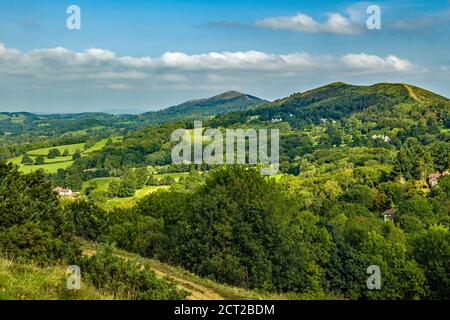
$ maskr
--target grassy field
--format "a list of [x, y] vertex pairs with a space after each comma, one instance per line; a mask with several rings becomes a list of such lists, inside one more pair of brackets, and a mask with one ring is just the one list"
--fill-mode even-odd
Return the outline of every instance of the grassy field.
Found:
[[135, 194], [133, 197], [121, 198], [116, 198], [110, 199], [104, 204], [104, 208], [108, 210], [111, 210], [115, 208], [130, 208], [134, 206], [137, 202], [140, 199], [149, 194], [158, 190], [162, 190], [167, 189], [170, 187], [168, 186], [145, 186], [141, 189], [136, 190]]
[[96, 190], [106, 192], [108, 191], [109, 185], [112, 181], [119, 180], [121, 179], [117, 177], [104, 177], [102, 178], [95, 178], [88, 181], [83, 182], [81, 193], [82, 192], [83, 194], [90, 183], [96, 183], [97, 187], [96, 186]]
[[[39, 155], [45, 157], [44, 164], [40, 165], [25, 165], [21, 163], [22, 159], [22, 156], [17, 157], [9, 159], [9, 162], [19, 165], [20, 169], [25, 173], [29, 173], [35, 171], [39, 169], [43, 169], [49, 173], [56, 173], [58, 169], [65, 169], [69, 167], [73, 164], [72, 156], [76, 151], [80, 151], [83, 157], [93, 152], [100, 150], [105, 147], [108, 139], [103, 139], [98, 141], [92, 146], [85, 150], [84, 143], [75, 144], [58, 146], [46, 148], [37, 149], [29, 151], [28, 154], [34, 161]], [[66, 149], [69, 153], [69, 156], [61, 156], [51, 159], [47, 158], [48, 152], [52, 149], [58, 149], [62, 155]], [[114, 142], [117, 142], [121, 140], [121, 137], [113, 137], [110, 139]]]
[[61, 154], [66, 150], [68, 150], [71, 155], [75, 153], [75, 151], [80, 150], [78, 151], [83, 151], [84, 147], [84, 143], [78, 143], [80, 144], [75, 144], [59, 146], [46, 148], [38, 149], [30, 151], [27, 153], [31, 156], [47, 156], [50, 149], [58, 149]]
[[57, 172], [59, 168], [60, 169], [65, 169], [69, 167], [73, 164], [73, 161], [67, 161], [65, 162], [49, 163], [41, 165], [20, 165], [20, 170], [25, 173], [28, 173], [36, 171], [40, 169], [42, 169], [47, 172], [52, 174]]

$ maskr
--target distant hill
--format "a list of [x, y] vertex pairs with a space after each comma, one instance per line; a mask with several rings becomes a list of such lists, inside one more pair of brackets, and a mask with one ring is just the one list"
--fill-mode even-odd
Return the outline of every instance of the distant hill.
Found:
[[76, 134], [84, 133], [93, 128], [95, 132], [98, 128], [105, 127], [116, 130], [128, 129], [132, 130], [143, 127], [150, 124], [154, 124], [177, 120], [195, 120], [228, 112], [238, 110], [246, 110], [268, 102], [253, 96], [234, 91], [230, 91], [208, 98], [188, 101], [179, 105], [157, 111], [137, 114], [130, 114], [123, 110], [116, 110], [113, 114], [101, 112], [70, 114], [46, 114], [39, 115], [27, 112], [0, 112], [0, 136], [4, 135], [13, 136], [43, 136], [48, 137], [72, 132]]
[[144, 114], [145, 119], [152, 123], [159, 123], [176, 120], [180, 120], [199, 119], [232, 111], [241, 110], [245, 110], [259, 106], [267, 102], [268, 101], [253, 96], [236, 91], [230, 91], [208, 98], [188, 101], [178, 105], [154, 112], [149, 112]]

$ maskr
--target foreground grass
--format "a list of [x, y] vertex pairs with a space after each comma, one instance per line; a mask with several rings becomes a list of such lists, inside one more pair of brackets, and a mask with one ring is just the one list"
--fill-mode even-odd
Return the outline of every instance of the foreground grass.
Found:
[[82, 300], [89, 300], [94, 299], [96, 300], [113, 299], [113, 295], [98, 290], [88, 283], [83, 282], [80, 290], [70, 290], [66, 289], [66, 276], [65, 272], [67, 267], [61, 266], [53, 266], [44, 268], [31, 264], [23, 264], [4, 258], [0, 257], [0, 300], [65, 300], [69, 299]]
[[[91, 284], [82, 279], [81, 290], [66, 290], [66, 266], [59, 265], [47, 267], [42, 267], [32, 264], [23, 264], [0, 256], [0, 300], [113, 300], [115, 296], [110, 292], [98, 290]], [[143, 267], [154, 270], [157, 276], [175, 281], [179, 289], [189, 292], [188, 300], [303, 300], [326, 299], [339, 299], [339, 297], [332, 294], [300, 294], [296, 293], [286, 294], [279, 294], [241, 288], [218, 283], [210, 279], [200, 277], [184, 269], [166, 264], [156, 260], [144, 258], [136, 254], [129, 253], [121, 250], [116, 250], [117, 255], [140, 263]], [[82, 240], [83, 250], [85, 255], [95, 254], [95, 248], [92, 243]], [[115, 298], [121, 300], [127, 298], [119, 296]]]

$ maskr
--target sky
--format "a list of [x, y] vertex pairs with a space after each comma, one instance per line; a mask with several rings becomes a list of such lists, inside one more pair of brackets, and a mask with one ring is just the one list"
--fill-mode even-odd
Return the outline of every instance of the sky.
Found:
[[[65, 113], [99, 111], [139, 112], [160, 109], [189, 100], [212, 96], [228, 90], [236, 90], [270, 100], [276, 99], [337, 81], [360, 85], [368, 85], [380, 82], [405, 82], [450, 97], [450, 0], [418, 1], [383, 1], [371, 2], [308, 0], [226, 0], [182, 1], [162, 0], [146, 1], [90, 0], [50, 1], [0, 0], [0, 111], [26, 111], [40, 113]], [[79, 19], [75, 12], [67, 9], [74, 4], [80, 11]]]

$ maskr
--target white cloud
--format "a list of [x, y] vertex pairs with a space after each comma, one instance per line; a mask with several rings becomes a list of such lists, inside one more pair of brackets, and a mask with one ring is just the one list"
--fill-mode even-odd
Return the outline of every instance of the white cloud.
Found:
[[267, 76], [292, 76], [304, 77], [321, 75], [337, 77], [352, 73], [379, 74], [406, 74], [421, 71], [408, 60], [392, 55], [384, 57], [362, 53], [350, 53], [343, 56], [325, 55], [315, 56], [302, 52], [283, 54], [276, 54], [257, 51], [213, 52], [198, 54], [188, 54], [180, 52], [167, 52], [159, 57], [121, 57], [111, 51], [93, 48], [82, 52], [77, 52], [61, 47], [46, 49], [37, 49], [26, 52], [8, 48], [0, 42], [0, 82], [10, 84], [14, 82], [31, 85], [55, 84], [61, 86], [68, 83], [81, 86], [98, 86], [115, 89], [155, 86], [165, 83], [169, 86], [204, 86], [213, 83], [220, 84], [226, 81], [234, 81], [241, 79], [262, 79]]
[[326, 13], [327, 20], [323, 22], [318, 22], [306, 14], [300, 13], [294, 16], [283, 16], [266, 18], [255, 22], [255, 26], [265, 28], [270, 28], [276, 30], [287, 30], [300, 32], [317, 33], [327, 33], [353, 35], [361, 33], [363, 30], [361, 24], [351, 18], [344, 17], [342, 14], [336, 12]]
[[370, 71], [381, 71], [394, 70], [398, 72], [402, 72], [413, 71], [416, 67], [411, 64], [408, 60], [402, 59], [394, 55], [390, 55], [385, 58], [380, 57], [375, 55], [370, 55], [362, 53], [360, 54], [347, 54], [341, 59], [345, 66], [351, 69]]

